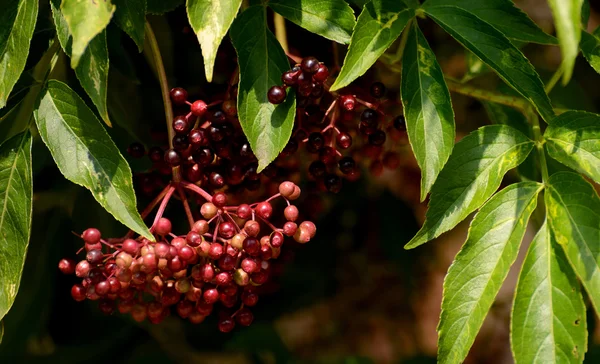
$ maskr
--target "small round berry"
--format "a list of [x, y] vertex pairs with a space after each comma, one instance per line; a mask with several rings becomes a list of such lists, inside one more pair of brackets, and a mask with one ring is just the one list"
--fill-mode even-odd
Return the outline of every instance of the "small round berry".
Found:
[[396, 117], [393, 122], [395, 128], [400, 131], [406, 131], [406, 121], [404, 116], [402, 115], [400, 115]]
[[188, 95], [187, 91], [185, 89], [177, 87], [170, 90], [170, 97], [174, 104], [178, 105], [182, 105], [186, 103]]
[[216, 303], [219, 299], [219, 293], [217, 289], [216, 288], [212, 288], [204, 291], [203, 296], [204, 301], [208, 304], [212, 304]]
[[283, 73], [281, 79], [284, 84], [290, 86], [296, 85], [297, 83], [300, 72], [297, 70], [291, 70]]
[[250, 326], [253, 321], [253, 316], [252, 312], [248, 309], [246, 308], [242, 308], [237, 312], [236, 317], [236, 321], [242, 326]]
[[75, 284], [71, 289], [71, 295], [75, 301], [76, 301], [80, 302], [85, 300], [86, 298], [86, 289], [80, 284]]
[[250, 277], [248, 273], [242, 269], [237, 269], [234, 273], [234, 274], [233, 278], [236, 285], [241, 286], [245, 286], [249, 284], [250, 282]]
[[336, 142], [337, 146], [343, 149], [348, 149], [352, 144], [352, 138], [349, 133], [341, 132], [336, 137]]
[[342, 158], [341, 158], [338, 163], [339, 168], [342, 173], [345, 174], [349, 174], [353, 172], [356, 166], [356, 163], [352, 157], [347, 156]]
[[324, 146], [325, 142], [325, 138], [322, 133], [318, 132], [314, 132], [309, 135], [307, 145], [306, 143], [307, 149], [310, 153], [315, 153], [317, 152]]
[[228, 221], [220, 223], [218, 228], [218, 232], [220, 236], [226, 239], [230, 239], [234, 236], [236, 232], [234, 224]]
[[342, 181], [340, 177], [334, 174], [330, 174], [326, 176], [324, 180], [325, 186], [329, 192], [336, 193], [338, 193], [341, 189], [342, 185]]
[[110, 289], [110, 283], [107, 281], [99, 281], [95, 286], [95, 291], [97, 295], [103, 296], [109, 293]]
[[288, 205], [284, 210], [284, 216], [288, 221], [292, 221], [292, 222], [297, 220], [299, 213], [299, 212], [297, 207], [293, 205]]
[[94, 228], [89, 228], [83, 232], [82, 237], [85, 242], [89, 244], [96, 244], [100, 242], [101, 236], [101, 234], [99, 230]]
[[151, 147], [148, 153], [149, 158], [152, 162], [157, 163], [163, 160], [164, 156], [164, 151], [159, 147], [154, 146], [156, 147]]
[[132, 255], [137, 255], [137, 252], [138, 254], [140, 248], [138, 243], [136, 240], [130, 239], [125, 239], [127, 240], [123, 241], [121, 249], [125, 252]]
[[256, 221], [252, 220], [248, 220], [245, 224], [243, 229], [249, 237], [257, 237], [260, 231], [260, 224]]
[[208, 107], [206, 103], [202, 100], [197, 100], [192, 103], [192, 104], [190, 109], [193, 115], [200, 117], [204, 115], [204, 114], [207, 110]]
[[340, 105], [341, 103], [343, 109], [347, 111], [353, 111], [355, 107], [356, 103], [356, 98], [352, 95], [343, 95], [341, 96], [340, 97]]
[[230, 271], [234, 269], [237, 263], [237, 258], [228, 254], [224, 254], [218, 261], [219, 268], [223, 271]]
[[211, 164], [215, 158], [214, 153], [210, 148], [202, 148], [195, 152], [192, 156], [194, 161], [200, 165], [201, 166], [207, 166]]
[[209, 230], [209, 225], [207, 221], [205, 220], [198, 220], [196, 221], [195, 221], [193, 226], [192, 227], [192, 231], [193, 231], [201, 235], [202, 235], [208, 232]]
[[369, 145], [370, 144], [376, 146], [380, 146], [384, 144], [386, 139], [386, 133], [382, 130], [378, 129], [373, 133], [368, 136]]
[[64, 274], [73, 274], [75, 271], [76, 263], [73, 259], [69, 259], [65, 258], [60, 260], [58, 266], [59, 270]]
[[327, 67], [323, 64], [319, 64], [317, 71], [313, 74], [313, 80], [317, 82], [322, 83], [326, 81], [329, 75], [329, 71]]
[[235, 327], [235, 322], [233, 318], [231, 317], [227, 317], [222, 319], [221, 319], [218, 324], [218, 329], [223, 333], [228, 333], [232, 331]]
[[218, 208], [223, 208], [227, 203], [227, 197], [225, 193], [221, 192], [218, 192], [214, 194], [212, 198], [212, 203]]
[[377, 112], [373, 109], [366, 108], [361, 115], [361, 124], [362, 124], [367, 127], [374, 127], [377, 125], [378, 117]]
[[282, 246], [283, 245], [284, 237], [282, 233], [278, 231], [276, 231], [272, 233], [270, 237], [270, 245], [273, 247], [278, 248]]
[[244, 240], [243, 244], [243, 248], [246, 253], [251, 256], [257, 256], [260, 252], [261, 245], [258, 239], [249, 236]]
[[299, 186], [296, 185], [294, 188], [294, 192], [287, 198], [292, 201], [297, 199], [299, 198], [301, 194], [301, 190]]
[[300, 224], [300, 227], [306, 230], [311, 238], [315, 236], [316, 234], [316, 226], [313, 222], [309, 221], [305, 221]]
[[293, 222], [289, 221], [285, 223], [283, 227], [283, 233], [287, 236], [289, 237], [294, 235], [296, 233], [297, 229], [297, 224]]
[[241, 265], [241, 269], [245, 271], [247, 273], [252, 273], [256, 271], [258, 271], [259, 267], [255, 259], [246, 258], [242, 260]]
[[128, 147], [127, 152], [134, 158], [142, 158], [145, 154], [145, 150], [144, 146], [140, 143], [138, 142], [134, 142]]
[[211, 219], [218, 214], [218, 209], [214, 204], [210, 202], [206, 202], [201, 206], [201, 210], [200, 211], [202, 215], [205, 219]]
[[268, 92], [268, 99], [270, 103], [275, 104], [280, 104], [285, 100], [286, 96], [286, 92], [285, 88], [276, 85], [271, 87]]
[[192, 146], [197, 147], [204, 145], [208, 143], [208, 137], [205, 129], [193, 129], [189, 132], [188, 137], [188, 141]]
[[303, 244], [308, 242], [309, 240], [310, 242], [310, 235], [307, 230], [301, 227], [299, 227], [293, 237], [296, 242]]
[[310, 56], [303, 59], [300, 66], [301, 66], [302, 71], [309, 74], [313, 74], [317, 72], [319, 69], [319, 64], [318, 60], [314, 57]]
[[240, 204], [237, 209], [237, 213], [238, 217], [245, 220], [251, 217], [252, 211], [251, 207], [247, 204]]
[[191, 231], [190, 230], [186, 236], [186, 243], [192, 247], [196, 247], [199, 246], [203, 239], [201, 235], [195, 231]]
[[101, 250], [95, 249], [88, 252], [87, 251], [86, 257], [87, 261], [91, 263], [92, 264], [97, 264], [103, 261], [103, 254]]
[[155, 228], [156, 233], [163, 236], [167, 235], [171, 232], [172, 228], [172, 225], [170, 220], [166, 218], [162, 217], [157, 221]]
[[272, 210], [272, 206], [268, 201], [264, 201], [259, 203], [256, 207], [256, 211], [257, 215], [264, 219], [268, 219], [271, 217], [273, 209]]
[[172, 126], [175, 132], [179, 134], [184, 134], [188, 132], [190, 127], [190, 124], [185, 116], [176, 116], [173, 121]]
[[370, 93], [372, 97], [376, 98], [380, 98], [385, 94], [386, 88], [384, 84], [380, 82], [376, 82], [371, 85], [370, 89]]
[[254, 290], [255, 289], [249, 288], [245, 288], [241, 295], [241, 297], [242, 301], [245, 306], [247, 306], [251, 307], [256, 305], [258, 301], [258, 296]]
[[216, 260], [218, 260], [223, 254], [224, 253], [223, 246], [217, 243], [212, 243], [209, 248], [208, 255], [211, 259]]
[[170, 149], [165, 152], [164, 158], [165, 162], [174, 167], [179, 166], [181, 163], [181, 158], [180, 153], [173, 149]]
[[189, 147], [189, 143], [187, 135], [175, 135], [172, 140], [173, 146], [173, 147], [176, 151], [180, 151], [180, 152], [185, 150]]
[[287, 181], [285, 181], [280, 184], [278, 188], [279, 192], [283, 197], [288, 198], [292, 195], [294, 191], [295, 185], [293, 182]]

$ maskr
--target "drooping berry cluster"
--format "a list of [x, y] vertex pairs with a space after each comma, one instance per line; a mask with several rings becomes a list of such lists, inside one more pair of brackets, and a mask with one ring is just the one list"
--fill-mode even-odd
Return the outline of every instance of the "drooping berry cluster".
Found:
[[283, 102], [287, 95], [286, 89], [289, 87], [295, 88], [298, 95], [307, 98], [318, 99], [324, 94], [324, 84], [329, 76], [329, 70], [324, 64], [319, 62], [315, 57], [305, 57], [301, 63], [293, 67], [292, 70], [284, 72], [281, 78], [284, 86], [272, 86], [268, 92], [268, 100], [274, 104], [279, 104]]
[[[158, 210], [150, 230], [156, 238], [154, 242], [140, 236], [134, 239], [131, 233], [123, 238], [103, 239], [99, 230], [92, 228], [85, 230], [81, 236], [84, 241], [85, 258], [77, 263], [71, 259], [61, 259], [59, 269], [66, 274], [74, 274], [82, 280], [71, 288], [71, 295], [76, 301], [98, 300], [100, 309], [108, 315], [117, 309], [122, 313], [128, 313], [137, 321], [147, 320], [157, 324], [173, 312], [193, 323], [201, 323], [216, 307], [220, 307], [218, 326], [221, 332], [231, 331], [237, 323], [248, 327], [254, 318], [249, 308], [256, 305], [260, 287], [270, 278], [271, 260], [279, 256], [286, 236], [304, 244], [315, 236], [316, 227], [310, 220], [298, 223], [299, 211], [290, 201], [296, 200], [301, 192], [298, 186], [288, 181], [281, 183], [277, 194], [257, 203], [228, 206], [228, 196], [221, 191], [211, 195], [195, 184], [183, 181], [176, 184], [169, 184], [141, 215], [145, 216], [158, 205]], [[176, 191], [181, 198], [190, 222], [190, 230], [184, 235], [173, 234], [171, 221], [162, 215], [170, 199]], [[193, 222], [187, 198], [188, 192], [205, 200], [199, 209], [202, 218]], [[285, 202], [282, 216], [276, 214], [272, 202], [279, 199]], [[277, 217], [286, 222], [279, 227], [274, 226]]]

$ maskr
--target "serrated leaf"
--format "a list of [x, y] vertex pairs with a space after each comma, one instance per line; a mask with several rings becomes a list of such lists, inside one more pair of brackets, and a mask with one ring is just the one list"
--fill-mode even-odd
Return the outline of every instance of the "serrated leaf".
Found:
[[520, 245], [526, 229], [529, 218], [536, 206], [537, 195], [543, 188], [542, 184], [535, 182], [521, 182], [507, 187], [492, 197], [475, 216], [471, 224], [466, 242], [455, 258], [444, 280], [444, 290], [442, 302], [442, 310], [438, 327], [438, 363], [460, 363], [464, 361], [487, 314], [501, 286], [518, 254]]
[[416, 159], [421, 171], [421, 202], [425, 199], [441, 170], [451, 154], [455, 139], [455, 124], [450, 95], [448, 88], [444, 80], [444, 76], [434, 54], [415, 22], [409, 33], [403, 55], [401, 93], [409, 140]]
[[483, 127], [471, 133], [456, 144], [451, 155], [432, 188], [425, 222], [417, 234], [405, 245], [405, 249], [412, 249], [429, 241], [450, 230], [483, 204], [498, 188], [505, 173], [523, 162], [533, 148], [534, 142], [518, 131], [510, 127], [502, 125], [492, 125]]
[[97, 201], [118, 220], [131, 229], [149, 239], [154, 240], [151, 234], [141, 218], [136, 208], [136, 201], [132, 183], [132, 175], [129, 166], [96, 117], [79, 96], [65, 84], [55, 80], [50, 80], [41, 97], [39, 106], [34, 114], [41, 138], [49, 149], [62, 174], [69, 180], [90, 190]]
[[527, 99], [532, 102], [544, 120], [549, 121], [555, 116], [549, 99], [544, 90], [544, 86], [534, 68], [521, 51], [517, 48], [501, 33], [491, 25], [465, 10], [455, 6], [429, 6], [427, 2], [423, 6], [424, 11], [447, 32], [477, 56], [491, 68], [507, 83]]
[[147, 12], [151, 14], [155, 14], [159, 15], [164, 13], [169, 12], [175, 9], [180, 5], [184, 4], [185, 0], [147, 0]]
[[581, 13], [583, 0], [548, 0], [553, 16], [563, 60], [562, 61], [563, 74], [562, 81], [563, 85], [567, 84], [571, 78], [575, 63], [579, 50], [579, 44], [581, 37]]
[[509, 39], [528, 43], [551, 44], [558, 44], [556, 39], [539, 28], [527, 14], [515, 6], [513, 1], [507, 0], [427, 0], [424, 6], [455, 6], [467, 11], [496, 28]]
[[24, 69], [29, 52], [30, 44], [35, 27], [38, 11], [38, 0], [10, 0], [8, 3], [2, 6], [0, 20], [0, 109], [7, 105], [6, 104], [8, 97]]
[[[75, 73], [81, 85], [88, 95], [96, 107], [102, 119], [108, 126], [112, 126], [110, 120], [107, 108], [108, 76], [109, 70], [109, 63], [106, 34], [104, 30], [92, 39], [81, 57], [77, 68], [75, 68]], [[72, 57], [72, 48], [73, 38], [69, 30], [67, 22], [60, 9], [60, 0], [52, 0], [51, 5], [53, 17], [58, 38], [63, 50], [68, 56]]]
[[516, 289], [511, 319], [511, 346], [516, 364], [582, 363], [587, 347], [586, 308], [580, 290], [580, 285], [561, 248], [551, 238], [547, 223], [544, 223], [534, 238], [530, 246], [521, 271]]
[[113, 0], [116, 7], [115, 19], [120, 28], [128, 34], [137, 45], [140, 52], [143, 50], [145, 31], [146, 0]]
[[213, 70], [217, 52], [220, 44], [227, 33], [237, 14], [243, 0], [188, 0], [186, 5], [189, 22], [197, 36], [201, 46], [204, 62], [205, 74], [208, 82], [212, 82]]
[[593, 186], [578, 174], [570, 172], [558, 172], [550, 177], [545, 197], [548, 221], [552, 236], [563, 248], [569, 262], [585, 288], [595, 309], [597, 314], [600, 314], [600, 257], [598, 253], [600, 249], [600, 199]]
[[398, 37], [410, 19], [414, 17], [415, 13], [414, 9], [408, 7], [404, 2], [395, 0], [373, 0], [366, 4], [358, 18], [351, 37], [349, 48], [339, 75], [329, 90], [333, 91], [345, 87], [367, 71]]
[[587, 32], [582, 30], [581, 35], [581, 42], [580, 47], [582, 52], [584, 56], [588, 62], [596, 72], [600, 73], [600, 40], [599, 35], [591, 34]]
[[269, 103], [267, 96], [269, 88], [281, 83], [281, 75], [284, 71], [289, 70], [289, 62], [281, 46], [275, 37], [267, 28], [266, 8], [258, 5], [249, 7], [236, 20], [231, 27], [230, 35], [238, 56], [240, 75], [240, 80], [238, 88], [238, 114], [242, 128], [258, 161], [258, 171], [262, 170], [277, 157], [290, 138], [293, 126], [295, 114], [295, 96], [292, 90], [288, 88], [288, 94], [286, 99], [282, 104], [276, 105]]
[[350, 42], [352, 31], [356, 23], [354, 13], [350, 6], [343, 0], [330, 0], [326, 1], [318, 0], [302, 0], [298, 1], [280, 0], [271, 0], [268, 4], [274, 11], [307, 30], [339, 43], [346, 44]]
[[[516, 129], [531, 139], [534, 139], [530, 124], [522, 113], [508, 106], [500, 104], [484, 101], [483, 104], [486, 111], [492, 123], [506, 125]], [[517, 167], [517, 171], [522, 179], [532, 181], [538, 181], [540, 177], [538, 165], [535, 153], [530, 153], [524, 162]]]
[[99, 34], [104, 30], [110, 21], [115, 10], [115, 7], [110, 0], [63, 0], [60, 9], [68, 26], [69, 31], [73, 38], [72, 42], [71, 59], [71, 66], [74, 70], [78, 65], [89, 43]]
[[546, 143], [546, 147], [550, 156], [569, 167], [581, 173], [585, 174], [600, 184], [600, 115], [581, 111], [569, 111], [559, 115], [551, 125], [546, 130], [544, 136]]
[[26, 131], [9, 139], [0, 146], [0, 278], [0, 320], [4, 317], [11, 307], [18, 292], [31, 231], [32, 201], [32, 182], [31, 151], [32, 141], [30, 133]]

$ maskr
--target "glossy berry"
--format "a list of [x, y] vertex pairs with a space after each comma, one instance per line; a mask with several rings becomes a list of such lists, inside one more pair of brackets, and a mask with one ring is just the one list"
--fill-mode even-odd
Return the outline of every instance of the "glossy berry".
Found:
[[235, 227], [233, 223], [226, 221], [228, 222], [222, 222], [219, 226], [218, 231], [220, 236], [226, 239], [230, 239], [234, 236], [236, 232]]
[[273, 211], [272, 206], [269, 202], [265, 201], [260, 203], [256, 206], [255, 210], [258, 216], [259, 216], [264, 219], [269, 219], [271, 216]]
[[309, 135], [307, 145], [306, 143], [307, 149], [310, 153], [315, 153], [319, 151], [324, 145], [325, 143], [325, 139], [322, 133], [318, 132], [314, 132]]
[[400, 131], [406, 131], [406, 121], [404, 116], [403, 115], [399, 115], [394, 119], [393, 124], [396, 129]]
[[370, 93], [372, 97], [377, 98], [381, 98], [385, 93], [386, 89], [383, 83], [380, 82], [376, 82], [371, 85], [370, 89]]
[[301, 66], [302, 71], [309, 74], [313, 74], [317, 72], [319, 69], [319, 64], [318, 60], [314, 57], [307, 57], [302, 60], [300, 67]]
[[87, 252], [86, 257], [87, 261], [94, 265], [99, 263], [102, 262], [103, 258], [103, 254], [101, 250], [89, 250], [91, 251]]
[[348, 149], [351, 145], [352, 147], [352, 138], [349, 133], [341, 132], [336, 137], [336, 142], [337, 146], [343, 149]]
[[221, 192], [218, 192], [214, 194], [212, 198], [212, 202], [217, 208], [221, 208], [225, 206], [227, 203], [227, 197], [225, 193]]
[[231, 317], [228, 317], [221, 319], [218, 324], [219, 331], [223, 332], [221, 333], [226, 333], [230, 332], [234, 329], [235, 325], [235, 321]]
[[377, 113], [375, 110], [371, 109], [365, 109], [361, 115], [360, 120], [361, 118], [361, 124], [362, 124], [367, 127], [374, 127], [377, 125], [378, 117]]
[[339, 100], [340, 104], [344, 110], [349, 111], [353, 111], [355, 107], [356, 103], [356, 100], [354, 96], [350, 95], [342, 95]]
[[250, 218], [252, 213], [252, 210], [248, 204], [240, 204], [237, 209], [237, 213], [238, 217], [245, 220], [246, 219]]
[[100, 242], [101, 236], [101, 234], [99, 230], [94, 228], [89, 228], [83, 232], [82, 237], [85, 242], [89, 244], [96, 244]]
[[275, 104], [280, 104], [285, 100], [286, 96], [286, 91], [283, 87], [279, 86], [273, 86], [269, 89], [268, 94], [268, 99], [270, 103]]
[[186, 117], [184, 116], [176, 116], [173, 121], [172, 126], [175, 132], [179, 134], [183, 134], [188, 132], [190, 125]]
[[58, 267], [60, 271], [64, 274], [71, 274], [75, 273], [75, 269], [76, 265], [75, 261], [71, 259], [61, 259], [59, 262]]
[[183, 105], [185, 104], [187, 100], [188, 94], [186, 90], [182, 88], [172, 88], [170, 92], [170, 97], [173, 103], [177, 105]]
[[242, 326], [250, 326], [253, 320], [253, 316], [252, 312], [248, 309], [246, 308], [242, 308], [244, 309], [239, 310], [236, 315], [236, 321]]
[[341, 158], [338, 164], [340, 171], [344, 174], [348, 174], [354, 171], [356, 164], [353, 158], [351, 157], [346, 156], [346, 157]]
[[207, 110], [208, 107], [206, 103], [202, 100], [198, 100], [193, 102], [190, 108], [190, 112], [191, 111], [193, 115], [200, 117], [204, 115]]
[[155, 226], [155, 231], [160, 235], [167, 235], [171, 232], [172, 226], [171, 222], [169, 219], [162, 217], [157, 222]]
[[173, 149], [170, 149], [165, 152], [164, 158], [165, 162], [174, 167], [179, 166], [181, 163], [181, 159], [180, 153]]
[[285, 85], [292, 86], [297, 84], [298, 78], [298, 77], [300, 73], [298, 70], [289, 70], [291, 71], [287, 71], [282, 74], [282, 81]]
[[323, 64], [319, 64], [317, 71], [313, 74], [313, 80], [317, 82], [322, 83], [326, 81], [329, 75], [329, 71], [327, 67]]

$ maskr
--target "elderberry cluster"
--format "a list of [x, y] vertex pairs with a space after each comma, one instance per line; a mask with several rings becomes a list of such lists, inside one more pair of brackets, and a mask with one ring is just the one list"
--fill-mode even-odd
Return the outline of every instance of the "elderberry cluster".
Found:
[[288, 86], [296, 89], [298, 111], [293, 136], [283, 151], [280, 159], [289, 157], [298, 151], [300, 145], [304, 145], [306, 151], [316, 157], [308, 166], [308, 172], [320, 188], [335, 193], [339, 192], [342, 186], [342, 179], [355, 180], [360, 176], [359, 161], [370, 160], [369, 169], [374, 176], [380, 175], [385, 167], [391, 169], [398, 168], [400, 161], [393, 144], [385, 145], [389, 135], [395, 142], [405, 137], [406, 126], [404, 116], [388, 117], [389, 112], [394, 110], [389, 100], [382, 100], [386, 90], [382, 83], [376, 82], [371, 85], [368, 95], [362, 95], [360, 90], [343, 90], [339, 93], [329, 91], [328, 79], [329, 69], [313, 57], [306, 57], [291, 69], [282, 74], [283, 86], [272, 86], [268, 92], [268, 98], [271, 103], [278, 104], [284, 101]]
[[[59, 269], [66, 274], [74, 274], [82, 280], [71, 288], [71, 295], [77, 301], [98, 300], [101, 311], [109, 315], [116, 310], [124, 314], [129, 313], [135, 321], [148, 320], [153, 323], [159, 323], [173, 312], [193, 323], [200, 323], [219, 306], [218, 325], [220, 332], [230, 332], [236, 324], [249, 326], [254, 317], [249, 308], [257, 304], [261, 286], [269, 280], [272, 268], [272, 260], [279, 256], [286, 236], [305, 244], [315, 236], [316, 227], [310, 220], [298, 223], [299, 211], [290, 201], [296, 200], [301, 192], [298, 186], [288, 181], [279, 184], [278, 193], [258, 203], [229, 206], [227, 194], [220, 192], [211, 195], [195, 184], [183, 181], [166, 187], [150, 206], [149, 210], [160, 204], [153, 224], [150, 229], [155, 238], [154, 242], [140, 236], [134, 239], [132, 232], [123, 238], [103, 239], [99, 230], [94, 228], [86, 229], [81, 236], [84, 242], [85, 258], [76, 263], [74, 259], [61, 259]], [[190, 222], [190, 230], [184, 235], [173, 234], [171, 221], [162, 215], [175, 190], [185, 202], [188, 192], [207, 200], [198, 208], [202, 218]], [[278, 199], [286, 203], [282, 216], [276, 216], [272, 202]], [[275, 217], [283, 217], [280, 228], [274, 225]], [[189, 219], [189, 206], [184, 202]]]

